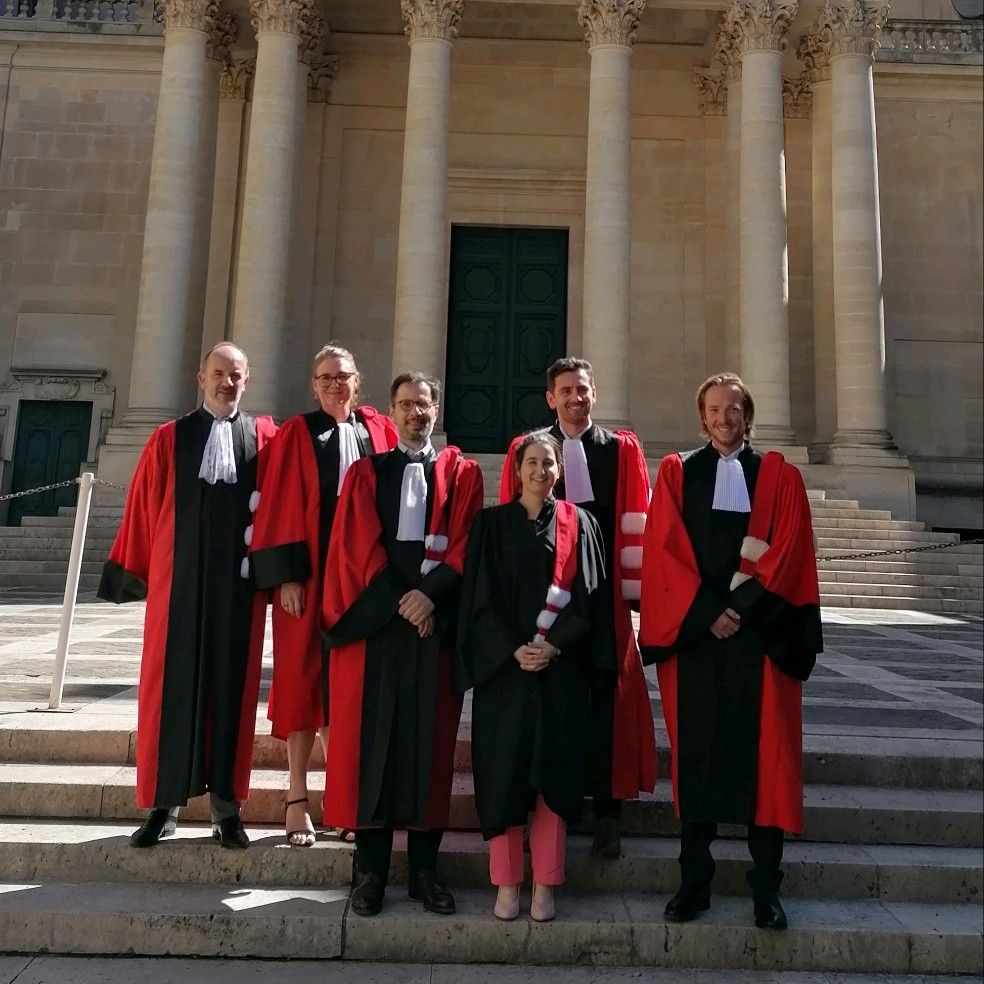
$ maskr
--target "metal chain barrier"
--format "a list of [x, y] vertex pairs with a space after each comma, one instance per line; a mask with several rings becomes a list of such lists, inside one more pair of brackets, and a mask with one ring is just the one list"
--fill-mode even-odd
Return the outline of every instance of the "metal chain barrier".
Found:
[[861, 552], [852, 554], [829, 556], [818, 556], [820, 562], [831, 561], [851, 560], [916, 553], [938, 551], [969, 545], [984, 543], [984, 538], [976, 538], [952, 543], [935, 544], [927, 546], [899, 548], [888, 550]]
[[[79, 484], [82, 479], [74, 478], [60, 482], [0, 496], [0, 502], [8, 501], [13, 499], [46, 492], [61, 488]], [[129, 487], [96, 478], [94, 484], [108, 487], [126, 494]]]

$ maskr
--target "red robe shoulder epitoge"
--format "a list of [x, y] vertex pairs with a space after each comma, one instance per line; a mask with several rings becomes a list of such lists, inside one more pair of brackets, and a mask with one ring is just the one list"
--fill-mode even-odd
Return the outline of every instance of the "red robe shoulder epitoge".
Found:
[[[639, 599], [643, 536], [650, 493], [648, 470], [642, 448], [637, 436], [629, 430], [611, 431], [618, 444], [618, 472], [616, 488], [614, 526], [614, 570], [606, 572], [612, 591], [616, 651], [619, 662], [615, 699], [611, 754], [611, 797], [620, 800], [637, 798], [640, 792], [652, 792], [658, 774], [652, 709], [632, 621], [632, 603]], [[522, 435], [513, 439], [507, 451], [500, 479], [500, 503], [508, 502], [519, 493], [519, 478], [513, 463], [515, 452], [522, 439]]]
[[[432, 504], [425, 544], [395, 543], [400, 477], [406, 460], [398, 450], [357, 461], [348, 472], [338, 503], [335, 528], [345, 533], [332, 539], [329, 554], [322, 610], [326, 645], [330, 646], [329, 681], [331, 740], [328, 747], [324, 823], [347, 828], [390, 826], [430, 829], [447, 826], [456, 738], [462, 699], [453, 692], [451, 674], [453, 638], [442, 641], [440, 627], [453, 614], [463, 568], [469, 526], [483, 503], [482, 475], [477, 463], [463, 458], [458, 448], [448, 447], [436, 459], [428, 483]], [[434, 600], [438, 631], [426, 641], [398, 613], [400, 597], [414, 587]], [[385, 774], [388, 755], [397, 758], [391, 774]], [[407, 729], [412, 741], [396, 740]]]
[[[285, 739], [295, 731], [313, 731], [327, 725], [323, 693], [320, 623], [322, 590], [325, 583], [323, 560], [328, 545], [322, 542], [325, 497], [336, 498], [336, 487], [324, 488], [307, 415], [298, 415], [286, 421], [271, 444], [251, 547], [258, 588], [274, 588], [272, 613], [273, 633], [273, 670], [268, 707], [274, 737]], [[369, 438], [368, 453], [380, 453], [394, 447], [399, 439], [391, 420], [367, 405], [355, 409], [356, 420], [364, 425]], [[284, 611], [279, 600], [279, 585], [288, 582], [298, 582], [304, 585], [305, 605], [299, 618]]]
[[[684, 790], [716, 782], [713, 774], [702, 779], [682, 773], [679, 739], [681, 717], [706, 715], [707, 693], [690, 705], [682, 697], [680, 674], [689, 662], [732, 642], [715, 640], [707, 629], [727, 606], [741, 613], [742, 627], [735, 639], [750, 630], [760, 642], [746, 644], [739, 651], [760, 684], [756, 749], [752, 749], [754, 790], [751, 813], [737, 821], [779, 827], [792, 834], [803, 831], [802, 767], [802, 680], [808, 678], [822, 645], [819, 620], [819, 594], [809, 505], [800, 472], [774, 451], [762, 457], [747, 533], [736, 556], [729, 594], [710, 592], [699, 571], [692, 538], [685, 521], [684, 460], [674, 453], [661, 462], [649, 512], [644, 545], [640, 639], [645, 662], [657, 662], [662, 705], [672, 753], [672, 781], [677, 814], [690, 821], [719, 819], [691, 814]], [[727, 734], [716, 739], [727, 743]]]
[[[265, 594], [253, 591], [246, 551], [257, 482], [265, 467], [267, 445], [277, 430], [272, 418], [240, 415], [234, 423], [238, 478], [236, 485], [207, 489], [197, 474], [211, 421], [202, 410], [156, 428], [142, 453], [129, 488], [123, 518], [103, 573], [98, 595], [116, 603], [147, 599], [138, 699], [137, 770], [137, 807], [181, 805], [189, 798], [209, 790], [226, 799], [245, 800], [248, 796], [265, 616]], [[202, 532], [222, 525], [222, 543], [214, 545]], [[204, 646], [211, 649], [208, 659], [219, 686], [206, 679]], [[206, 555], [199, 549], [204, 542], [210, 546]]]

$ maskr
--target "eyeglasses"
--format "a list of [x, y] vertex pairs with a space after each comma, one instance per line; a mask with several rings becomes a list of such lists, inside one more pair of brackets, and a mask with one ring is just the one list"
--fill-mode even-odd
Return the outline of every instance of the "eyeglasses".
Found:
[[406, 399], [393, 402], [393, 406], [398, 409], [404, 414], [408, 414], [415, 410], [421, 414], [425, 414], [431, 409], [437, 406], [437, 402], [417, 401]]
[[321, 388], [329, 388], [336, 383], [343, 386], [356, 376], [356, 373], [348, 372], [341, 372], [334, 374], [325, 373], [314, 377], [314, 382]]

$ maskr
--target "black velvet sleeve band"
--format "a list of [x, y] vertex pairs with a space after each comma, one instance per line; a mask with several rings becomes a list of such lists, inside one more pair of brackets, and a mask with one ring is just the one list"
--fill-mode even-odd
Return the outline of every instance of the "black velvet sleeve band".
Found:
[[260, 590], [266, 590], [288, 582], [306, 582], [312, 575], [308, 546], [303, 540], [257, 551], [251, 554], [252, 566], [255, 585]]
[[576, 613], [568, 611], [562, 611], [558, 616], [554, 624], [545, 636], [546, 640], [561, 652], [561, 657], [586, 635], [591, 628], [591, 623], [584, 617]]
[[337, 622], [322, 634], [322, 644], [325, 649], [337, 647], [368, 638], [383, 628], [397, 613], [400, 599], [406, 592], [406, 587], [392, 570], [386, 567], [375, 577]]
[[440, 563], [425, 575], [420, 582], [419, 590], [435, 603], [435, 606], [440, 607], [442, 600], [459, 587], [462, 577], [451, 567], [444, 563]]
[[147, 593], [147, 584], [114, 561], [107, 561], [104, 566], [97, 594], [100, 599], [118, 604], [146, 599]]
[[673, 648], [677, 651], [692, 645], [708, 632], [711, 626], [728, 605], [701, 583], [681, 624], [679, 632]]

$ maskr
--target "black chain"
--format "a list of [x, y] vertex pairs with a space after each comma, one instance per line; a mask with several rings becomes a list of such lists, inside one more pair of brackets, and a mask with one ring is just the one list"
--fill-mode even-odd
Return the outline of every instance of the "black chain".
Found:
[[0, 496], [0, 502], [6, 501], [30, 495], [37, 494], [76, 484], [81, 480], [78, 478], [72, 479], [28, 490], [8, 494]]
[[824, 556], [818, 557], [819, 562], [862, 559], [866, 558], [945, 550], [967, 545], [984, 543], [984, 537], [950, 543], [936, 544], [920, 547], [907, 547], [888, 550], [863, 552], [846, 555]]

